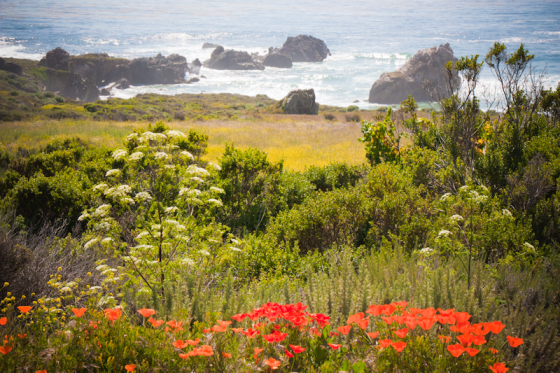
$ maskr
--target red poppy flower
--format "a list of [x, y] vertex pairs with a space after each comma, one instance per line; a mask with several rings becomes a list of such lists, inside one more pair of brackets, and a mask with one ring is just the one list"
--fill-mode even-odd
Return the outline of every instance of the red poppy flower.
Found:
[[185, 353], [187, 354], [179, 354], [179, 357], [183, 359], [186, 359], [190, 356], [189, 353]]
[[217, 325], [210, 327], [210, 331], [215, 332], [225, 332], [227, 331], [227, 327], [224, 327]]
[[19, 337], [22, 341], [27, 335], [28, 334], [18, 334], [18, 339]]
[[231, 318], [239, 322], [243, 321], [247, 316], [247, 314], [243, 313], [241, 314], [233, 315]]
[[270, 343], [279, 342], [283, 341], [287, 336], [288, 335], [287, 333], [283, 333], [277, 330], [274, 330], [271, 334], [267, 335], [263, 335], [263, 337], [266, 341]]
[[461, 335], [458, 335], [457, 338], [461, 344], [465, 347], [467, 347], [471, 345], [473, 341], [473, 336], [470, 334], [465, 334]]
[[435, 314], [436, 314], [436, 310], [433, 308], [425, 308], [427, 309], [422, 309], [420, 312], [424, 318], [434, 318]]
[[153, 325], [154, 328], [156, 328], [163, 324], [164, 322], [164, 320], [156, 320], [152, 318], [149, 318], [148, 321], [149, 322]]
[[337, 330], [344, 335], [347, 335], [350, 331], [352, 327], [351, 325], [348, 325], [344, 326], [339, 326]]
[[279, 368], [281, 364], [281, 362], [273, 358], [269, 358], [269, 359], [264, 361], [264, 364], [269, 366], [272, 370], [275, 370]]
[[290, 344], [289, 346], [291, 347], [295, 354], [298, 354], [305, 351], [307, 349], [300, 347], [302, 346], [292, 345]]
[[390, 339], [384, 339], [382, 340], [378, 340], [380, 346], [381, 344], [381, 347], [385, 348], [390, 346], [392, 342]]
[[347, 323], [349, 325], [353, 323], [359, 323], [364, 317], [364, 313], [362, 312], [360, 312], [353, 315], [352, 315], [348, 318]]
[[194, 339], [196, 340], [185, 340], [184, 342], [188, 345], [194, 346], [198, 344], [200, 340], [199, 339], [199, 338]]
[[79, 318], [83, 316], [83, 315], [87, 310], [87, 308], [83, 308], [77, 309], [79, 308], [72, 308], [71, 310], [75, 315], [75, 316]]
[[458, 323], [460, 323], [468, 321], [471, 317], [467, 312], [457, 312], [453, 314], [453, 316], [457, 322]]
[[199, 354], [203, 356], [210, 356], [214, 354], [212, 347], [208, 345], [202, 345], [200, 349], [197, 350], [199, 350]]
[[404, 328], [403, 329], [397, 330], [395, 330], [395, 334], [400, 338], [405, 338], [409, 330], [410, 329]]
[[515, 348], [524, 343], [523, 340], [524, 339], [508, 336], [507, 337], [508, 343], [509, 343], [511, 347]]
[[228, 353], [224, 352], [222, 352], [222, 356], [225, 358], [232, 358], [232, 355]]
[[470, 348], [466, 348], [465, 350], [469, 356], [473, 357], [474, 356], [480, 352], [478, 349]]
[[44, 370], [37, 371], [34, 373], [47, 373], [47, 370], [46, 369], [42, 369]]
[[257, 355], [264, 350], [260, 348], [254, 348], [254, 359], [257, 359]]
[[28, 312], [32, 309], [32, 306], [19, 306], [17, 307], [20, 311], [20, 312], [24, 314]]
[[371, 305], [366, 312], [373, 315], [374, 316], [380, 316], [382, 313], [385, 307], [380, 305]]
[[156, 312], [155, 310], [151, 309], [139, 309], [137, 312], [141, 314], [142, 316], [146, 318], [151, 316], [155, 314]]
[[255, 337], [260, 334], [260, 331], [250, 328], [246, 331], [240, 332], [245, 335], [250, 339]]
[[6, 346], [0, 346], [0, 354], [1, 352], [4, 356], [5, 355], [11, 351], [12, 349], [12, 347], [8, 345]]
[[385, 321], [387, 325], [391, 325], [395, 320], [395, 318], [390, 316], [388, 317], [381, 317], [382, 320]]
[[328, 343], [329, 346], [334, 350], [340, 349], [339, 348], [343, 345], [338, 344], [334, 344]]
[[392, 305], [402, 310], [403, 310], [407, 307], [408, 303], [407, 301], [402, 301], [398, 302], [393, 302]]
[[178, 340], [174, 342], [172, 344], [175, 348], [182, 349], [188, 346], [189, 344], [186, 343], [181, 340]]
[[416, 316], [409, 315], [405, 317], [403, 319], [405, 325], [411, 330], [413, 329], [417, 326], [418, 322]]
[[450, 327], [450, 330], [458, 333], [462, 333], [464, 334], [470, 332], [470, 328], [471, 328], [470, 322], [466, 321], [467, 322], [457, 322], [457, 324], [453, 326]]
[[497, 362], [493, 366], [489, 366], [490, 370], [491, 370], [495, 373], [504, 373], [508, 371], [509, 369], [510, 368], [506, 368], [505, 364]]
[[472, 341], [475, 345], [479, 346], [487, 342], [484, 337], [483, 335], [477, 335], [472, 337]]
[[424, 317], [418, 321], [418, 325], [423, 329], [427, 331], [428, 330], [432, 327], [435, 322], [435, 318], [431, 317], [431, 318]]
[[388, 316], [389, 316], [396, 311], [396, 307], [394, 305], [390, 304], [389, 305], [385, 305], [383, 310], [382, 313], [383, 313]]
[[108, 319], [113, 322], [121, 317], [121, 311], [119, 308], [115, 308], [113, 309], [106, 309], [104, 310], [105, 316]]
[[375, 331], [377, 332], [373, 332], [367, 333], [368, 336], [373, 339], [377, 338], [379, 334], [379, 331]]
[[499, 352], [498, 350], [493, 348], [489, 348], [488, 350], [493, 354], [497, 354]]
[[471, 325], [470, 330], [470, 332], [476, 335], [477, 336], [484, 336], [485, 334], [483, 328], [484, 330], [484, 324], [482, 323], [477, 323], [479, 324], [475, 324]]
[[497, 334], [501, 332], [505, 327], [506, 326], [499, 321], [493, 321], [495, 322], [485, 323], [485, 330], [488, 330], [495, 334]]
[[450, 352], [452, 356], [456, 357], [456, 358], [460, 356], [465, 352], [465, 348], [462, 345], [458, 344], [453, 344], [455, 345], [451, 345], [447, 346], [448, 351]]
[[6, 326], [7, 321], [7, 317], [1, 317], [0, 320], [0, 325], [4, 326], [5, 324]]
[[400, 342], [395, 342], [391, 343], [391, 346], [399, 353], [403, 351], [407, 344], [408, 343], [406, 343], [402, 341], [398, 341]]
[[442, 310], [441, 308], [438, 308], [438, 313], [439, 311], [440, 315], [449, 317], [450, 316], [454, 314], [455, 309]]
[[239, 333], [243, 331], [243, 328], [231, 328], [232, 331], [236, 333]]
[[130, 372], [134, 371], [136, 367], [136, 365], [134, 364], [128, 364], [130, 365], [125, 365], [125, 369]]
[[289, 358], [291, 358], [295, 356], [287, 350], [285, 350], [285, 355]]

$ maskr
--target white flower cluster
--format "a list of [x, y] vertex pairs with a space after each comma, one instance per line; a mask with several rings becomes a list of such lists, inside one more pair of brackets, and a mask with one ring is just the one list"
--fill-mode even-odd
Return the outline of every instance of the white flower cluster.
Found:
[[126, 149], [117, 149], [112, 153], [112, 157], [116, 160], [120, 160], [125, 158], [128, 154]]
[[429, 254], [433, 252], [435, 250], [431, 249], [433, 248], [427, 247], [422, 249], [421, 248], [420, 253], [425, 254]]
[[213, 204], [219, 207], [223, 206], [223, 204], [220, 200], [214, 199], [208, 199], [208, 202]]
[[187, 169], [187, 173], [197, 176], [208, 176], [209, 174], [209, 173], [206, 169], [199, 167], [195, 165], [190, 165]]
[[107, 189], [108, 187], [108, 185], [104, 183], [100, 184], [99, 184], [93, 187], [93, 191], [99, 191], [97, 190], [103, 191]]
[[444, 194], [440, 197], [440, 201], [444, 201], [448, 199], [452, 194], [450, 193], [446, 193]]
[[137, 161], [142, 159], [144, 155], [144, 153], [142, 152], [133, 152], [129, 157], [129, 161]]
[[120, 174], [121, 170], [119, 169], [112, 169], [108, 171], [107, 171], [105, 176], [108, 177], [114, 176], [118, 176]]
[[130, 134], [126, 137], [125, 141], [129, 142], [134, 140], [137, 139], [138, 139], [139, 135], [136, 133], [132, 133]]
[[121, 202], [122, 203], [130, 205], [134, 205], [135, 203], [133, 199], [129, 197], [125, 197], [120, 200]]
[[194, 157], [190, 152], [186, 151], [181, 151], [179, 154], [182, 156], [186, 157], [192, 160], [194, 160]]
[[512, 213], [507, 209], [502, 209], [502, 214], [507, 217], [512, 217]]
[[86, 219], [91, 217], [89, 213], [86, 212], [88, 211], [84, 211], [80, 217], [79, 216], [78, 221], [82, 221]]
[[86, 249], [86, 250], [90, 248], [96, 243], [98, 242], [98, 239], [96, 238], [94, 238], [90, 240], [84, 245], [84, 249]]
[[450, 218], [451, 222], [457, 222], [462, 221], [465, 219], [460, 215], [456, 215], [458, 214], [451, 216]]
[[438, 238], [445, 237], [447, 237], [453, 233], [447, 230], [441, 230], [438, 235]]
[[153, 141], [164, 141], [168, 138], [165, 134], [159, 133], [155, 133], [147, 131], [143, 133], [141, 137], [138, 139], [142, 142]]
[[100, 218], [107, 216], [107, 215], [111, 209], [112, 206], [108, 204], [104, 204], [100, 206], [93, 212], [93, 217]]
[[159, 160], [164, 160], [169, 158], [168, 154], [164, 152], [157, 152], [154, 157]]
[[221, 194], [225, 194], [225, 192], [222, 188], [216, 187], [211, 187], [210, 190], [211, 191]]
[[186, 136], [183, 132], [176, 130], [170, 130], [166, 132], [166, 135], [170, 138], [185, 138]]
[[105, 195], [109, 197], [120, 198], [127, 197], [129, 193], [133, 192], [132, 191], [131, 189], [128, 185], [124, 184], [116, 187], [113, 187], [105, 191]]
[[140, 192], [136, 194], [135, 198], [140, 201], [142, 202], [147, 201], [153, 199], [151, 195], [147, 192]]
[[175, 206], [171, 206], [173, 207], [168, 207], [164, 210], [167, 214], [176, 212], [179, 209]]
[[212, 162], [208, 162], [208, 165], [218, 171], [220, 171], [222, 169], [219, 165]]

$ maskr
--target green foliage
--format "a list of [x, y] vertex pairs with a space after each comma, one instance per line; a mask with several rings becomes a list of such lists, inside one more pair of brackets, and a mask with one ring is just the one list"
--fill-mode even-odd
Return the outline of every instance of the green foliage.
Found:
[[364, 137], [359, 139], [362, 143], [366, 144], [366, 157], [372, 165], [378, 164], [382, 162], [397, 162], [400, 156], [400, 134], [396, 134], [395, 127], [391, 119], [391, 109], [389, 109], [384, 121], [375, 124], [372, 122], [363, 121], [361, 130]]

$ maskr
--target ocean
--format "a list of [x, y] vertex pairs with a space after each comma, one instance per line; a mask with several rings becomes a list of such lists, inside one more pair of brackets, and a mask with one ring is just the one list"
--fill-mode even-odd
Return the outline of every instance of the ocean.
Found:
[[[247, 95], [265, 94], [278, 100], [295, 88], [314, 88], [318, 103], [339, 106], [357, 105], [363, 109], [377, 106], [366, 102], [370, 88], [383, 72], [393, 71], [404, 64], [418, 50], [450, 42], [455, 56], [480, 55], [481, 60], [495, 41], [503, 42], [512, 52], [522, 43], [535, 57], [533, 65], [539, 70], [546, 69], [546, 85], [555, 87], [560, 80], [560, 1], [501, 1], [447, 0], [389, 1], [289, 0], [285, 1], [243, 0], [238, 1], [212, 0], [203, 1], [167, 0], [154, 1], [104, 0], [86, 2], [82, 0], [0, 0], [0, 57], [39, 59], [50, 50], [60, 46], [71, 54], [104, 52], [114, 56], [131, 58], [179, 53], [190, 62], [197, 58], [204, 62], [213, 50], [201, 48], [205, 41], [229, 48], [264, 54], [269, 47], [281, 47], [287, 37], [305, 34], [324, 40], [332, 54], [323, 63], [296, 63], [292, 69], [267, 68], [263, 71], [224, 71], [201, 69], [206, 78], [195, 84], [140, 86], [118, 92], [119, 97], [127, 98], [145, 92], [165, 94], [192, 93], [237, 93]], [[486, 67], [482, 74], [480, 90], [495, 87], [495, 81]]]

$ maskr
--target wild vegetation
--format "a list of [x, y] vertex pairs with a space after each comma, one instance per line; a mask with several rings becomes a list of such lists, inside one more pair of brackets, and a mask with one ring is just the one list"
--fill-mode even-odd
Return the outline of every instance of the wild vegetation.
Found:
[[[522, 47], [511, 53], [497, 42], [481, 63], [478, 56], [465, 57], [446, 67], [460, 73], [464, 85], [439, 102], [439, 111], [421, 113], [411, 97], [397, 110], [367, 113], [351, 108], [323, 113], [321, 121], [344, 120], [346, 115], [373, 116], [361, 122], [361, 161], [291, 167], [259, 148], [224, 144], [221, 156], [208, 159], [212, 134], [157, 117], [148, 125], [118, 126], [112, 137], [121, 136], [122, 143], [114, 146], [92, 141], [92, 137], [46, 140], [36, 149], [17, 145], [17, 138], [4, 143], [0, 157], [0, 257], [0, 303], [0, 371], [139, 371], [229, 372], [234, 371], [324, 372], [557, 372], [560, 368], [560, 190], [560, 135], [558, 125], [560, 88], [545, 90], [531, 65], [532, 56]], [[475, 89], [481, 68], [490, 68], [500, 82], [499, 112], [482, 111]], [[102, 102], [94, 112], [84, 108], [84, 120], [90, 120], [115, 102]], [[185, 105], [201, 105], [217, 97], [203, 95]], [[160, 96], [141, 96], [134, 100], [159, 100]], [[186, 97], [160, 98], [173, 103]]]

